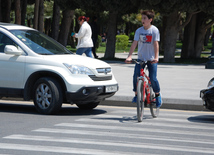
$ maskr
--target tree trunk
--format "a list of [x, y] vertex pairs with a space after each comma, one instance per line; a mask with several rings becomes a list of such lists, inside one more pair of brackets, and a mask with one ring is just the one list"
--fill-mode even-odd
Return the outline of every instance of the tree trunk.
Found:
[[25, 20], [27, 8], [27, 0], [22, 0], [22, 4], [21, 7], [22, 5], [21, 10], [21, 25], [25, 25]]
[[16, 0], [15, 3], [15, 24], [17, 24], [21, 25], [21, 5], [20, 0]]
[[3, 7], [1, 3], [3, 2], [0, 0], [0, 6], [1, 4], [0, 9], [0, 21], [2, 21], [2, 13]]
[[162, 23], [162, 25], [160, 29], [159, 30], [161, 35], [160, 36], [159, 51], [160, 54], [164, 55], [164, 40], [166, 36], [166, 25], [167, 17], [165, 16], [163, 16]]
[[1, 7], [2, 11], [1, 9], [2, 17], [2, 21], [8, 23], [10, 23], [11, 20], [10, 19], [11, 5], [11, 0], [6, 0], [8, 1], [1, 1]]
[[38, 22], [39, 20], [38, 25], [38, 30], [41, 32], [45, 31], [44, 30], [44, 0], [40, 0], [39, 5], [39, 13]]
[[196, 25], [195, 27], [196, 23], [196, 19], [197, 15], [195, 15], [197, 14], [193, 15], [191, 20], [188, 25], [184, 28], [184, 36], [182, 48], [181, 54], [181, 58], [190, 58], [192, 56], [195, 51], [194, 47], [195, 41], [195, 37]]
[[39, 8], [39, 4], [40, 0], [35, 0], [34, 14], [34, 24], [33, 28], [36, 29], [38, 29], [38, 22]]
[[110, 11], [109, 14], [109, 19], [110, 19], [108, 23], [107, 41], [105, 54], [104, 57], [105, 58], [114, 58], [115, 54], [115, 50], [116, 36], [116, 32], [117, 18], [118, 12], [116, 11]]
[[195, 43], [195, 51], [194, 55], [191, 56], [194, 58], [200, 58], [201, 53], [203, 49], [205, 36], [206, 33], [206, 29], [204, 24], [203, 26], [204, 22], [204, 17], [206, 16], [205, 13], [201, 12], [202, 13], [198, 13], [197, 16], [196, 30]]
[[166, 34], [164, 42], [164, 62], [175, 62], [175, 57], [174, 59], [176, 47], [177, 36], [179, 31], [179, 27], [178, 22], [179, 16], [178, 12], [174, 11], [176, 12], [170, 14], [167, 19], [166, 23], [166, 27], [165, 32]]
[[51, 18], [46, 18], [44, 23], [45, 33], [45, 34], [50, 35], [51, 23]]
[[63, 17], [60, 31], [59, 35], [59, 39], [58, 40], [62, 45], [66, 46], [67, 44], [68, 35], [71, 35], [69, 34], [71, 23], [71, 21], [74, 14], [74, 10], [67, 9], [63, 11]]
[[53, 14], [52, 24], [51, 29], [51, 37], [56, 40], [58, 39], [59, 29], [60, 15], [60, 8], [56, 3], [56, 1], [54, 1]]

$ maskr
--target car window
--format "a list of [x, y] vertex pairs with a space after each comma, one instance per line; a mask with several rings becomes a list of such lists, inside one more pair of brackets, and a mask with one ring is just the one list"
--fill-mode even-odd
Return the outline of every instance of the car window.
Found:
[[18, 38], [26, 45], [32, 50], [38, 54], [46, 55], [61, 54], [70, 54], [72, 53], [63, 46], [51, 38], [44, 34], [39, 32], [40, 31], [30, 30], [11, 30], [10, 32], [12, 33]]
[[13, 45], [17, 47], [18, 49], [19, 47], [18, 46], [14, 41], [4, 34], [0, 32], [0, 52], [3, 53], [4, 53], [4, 49], [6, 45]]

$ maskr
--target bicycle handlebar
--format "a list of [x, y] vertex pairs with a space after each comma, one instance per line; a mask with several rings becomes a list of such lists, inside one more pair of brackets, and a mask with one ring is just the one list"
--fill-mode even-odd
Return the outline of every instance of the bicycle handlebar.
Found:
[[141, 66], [148, 63], [146, 62], [148, 61], [137, 60], [133, 60], [131, 61], [137, 63], [135, 64], [140, 64]]

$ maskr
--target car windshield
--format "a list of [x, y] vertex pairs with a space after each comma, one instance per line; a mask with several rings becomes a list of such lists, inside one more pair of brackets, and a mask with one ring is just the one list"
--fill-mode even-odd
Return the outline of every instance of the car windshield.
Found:
[[73, 53], [60, 44], [53, 39], [42, 33], [38, 31], [32, 30], [11, 30], [10, 32], [12, 33], [26, 45], [32, 50], [38, 54], [45, 55], [63, 54], [70, 54]]

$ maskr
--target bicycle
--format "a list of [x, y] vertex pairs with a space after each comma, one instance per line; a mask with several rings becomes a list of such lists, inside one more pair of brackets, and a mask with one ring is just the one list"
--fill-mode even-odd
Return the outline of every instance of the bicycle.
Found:
[[[133, 60], [135, 63], [140, 64], [141, 67], [140, 72], [140, 77], [138, 77], [137, 82], [137, 116], [138, 122], [142, 122], [143, 118], [144, 110], [144, 105], [149, 105], [150, 111], [153, 118], [156, 118], [159, 114], [159, 108], [156, 108], [156, 106], [155, 93], [154, 93], [152, 88], [150, 79], [148, 75], [147, 75], [145, 71], [146, 69], [148, 72], [147, 61], [139, 61]], [[143, 67], [145, 64], [145, 69]]]

